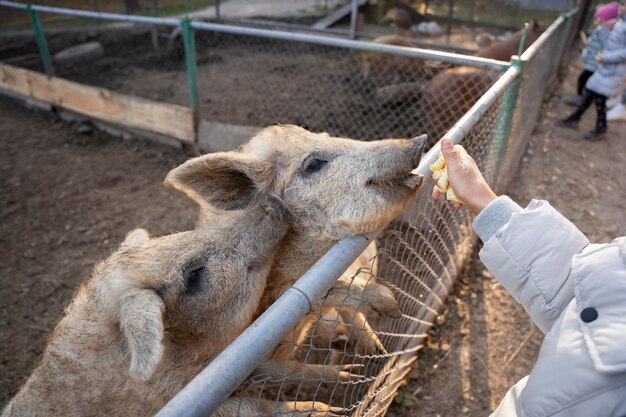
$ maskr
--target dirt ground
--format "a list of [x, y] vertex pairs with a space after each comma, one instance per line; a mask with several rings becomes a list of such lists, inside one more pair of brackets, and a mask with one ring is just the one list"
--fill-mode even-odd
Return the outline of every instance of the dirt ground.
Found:
[[0, 405], [4, 404], [16, 391], [31, 371], [43, 349], [47, 336], [57, 323], [66, 305], [80, 282], [87, 279], [95, 263], [109, 255], [119, 244], [127, 232], [136, 227], [144, 227], [157, 236], [191, 228], [194, 222], [195, 208], [185, 197], [161, 185], [165, 174], [187, 158], [180, 150], [142, 141], [125, 141], [95, 132], [84, 134], [77, 133], [79, 126], [56, 121], [52, 115], [33, 114], [9, 100], [0, 98], [0, 192]]
[[[53, 115], [32, 113], [3, 98], [0, 102], [0, 311], [0, 408], [13, 395], [31, 371], [44, 348], [46, 337], [58, 321], [78, 284], [88, 276], [95, 262], [106, 257], [133, 227], [144, 227], [158, 235], [186, 229], [192, 226], [196, 209], [184, 196], [161, 185], [165, 174], [189, 156], [184, 152], [149, 142], [120, 140], [79, 126], [56, 121]], [[495, 407], [507, 388], [529, 371], [541, 341], [541, 334], [529, 321], [525, 314], [476, 260], [466, 270], [447, 303], [447, 309], [406, 385], [401, 390], [398, 402], [389, 410], [389, 416], [485, 416]], [[560, 104], [560, 96], [573, 92], [574, 75], [570, 74], [564, 87], [543, 108], [544, 117], [538, 124], [520, 172], [511, 189], [511, 196], [523, 205], [532, 197], [548, 199], [594, 241], [606, 241], [615, 236], [626, 233], [625, 202], [623, 191], [626, 187], [625, 124], [611, 124], [609, 141], [599, 143], [587, 143], [581, 139], [581, 133], [554, 127], [553, 120], [571, 110]], [[583, 131], [591, 127], [594, 112], [589, 111], [582, 124]]]

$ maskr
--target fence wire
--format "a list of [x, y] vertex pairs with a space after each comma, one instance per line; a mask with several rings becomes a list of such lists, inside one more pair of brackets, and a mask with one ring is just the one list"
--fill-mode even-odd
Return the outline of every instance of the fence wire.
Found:
[[[459, 270], [471, 253], [474, 240], [470, 213], [430, 199], [433, 181], [429, 177], [414, 202], [380, 234], [374, 247], [370, 247], [340, 279], [344, 284], [332, 289], [270, 355], [272, 372], [256, 372], [237, 389], [235, 397], [258, 402], [257, 414], [292, 414], [277, 403], [296, 402], [302, 415], [329, 412], [365, 416], [383, 415], [414, 362]], [[361, 52], [350, 49], [203, 30], [195, 30], [200, 119], [240, 126], [263, 126], [278, 123], [302, 124], [311, 130], [366, 140], [393, 137], [410, 137], [426, 132], [436, 142], [496, 81], [502, 72], [385, 53]], [[182, 32], [179, 27], [138, 24], [107, 24], [97, 21], [89, 31], [46, 32], [56, 76], [153, 100], [185, 105], [189, 99]], [[538, 53], [528, 59], [519, 95], [514, 95], [518, 85], [512, 83], [466, 134], [463, 143], [493, 187], [506, 188], [526, 146], [546, 88], [557, 72], [573, 22], [570, 17], [553, 33]], [[16, 36], [0, 47], [0, 61], [44, 72], [34, 40]], [[90, 42], [101, 46], [88, 60], [84, 56], [64, 62], [58, 58], [63, 50]], [[516, 97], [516, 111], [511, 115], [505, 97]], [[277, 404], [268, 411], [267, 403]]]
[[[255, 373], [234, 395], [247, 401], [255, 398], [259, 401], [258, 408], [264, 410], [266, 401], [292, 402], [311, 407], [301, 412], [320, 412], [328, 407], [357, 416], [376, 416], [383, 415], [410, 369], [418, 350], [424, 345], [428, 330], [444, 306], [444, 300], [454, 281], [459, 269], [471, 254], [474, 238], [471, 227], [472, 216], [465, 210], [457, 210], [444, 202], [433, 202], [429, 195], [434, 183], [429, 179], [416, 199], [379, 237], [372, 257], [362, 255], [340, 279], [351, 284], [347, 293], [344, 286], [332, 288], [316, 309], [302, 320], [271, 356], [273, 366], [283, 366], [284, 378]], [[492, 138], [497, 126], [501, 99], [497, 101], [468, 134], [464, 143], [492, 185], [495, 181], [498, 152], [493, 152]], [[391, 317], [374, 310], [372, 304], [376, 295], [383, 292], [380, 286], [392, 290], [401, 314]], [[311, 378], [304, 369], [293, 375], [292, 365], [284, 359], [294, 360], [317, 373], [319, 378]], [[336, 304], [337, 297], [342, 297], [344, 303]], [[271, 415], [287, 414], [279, 411]]]

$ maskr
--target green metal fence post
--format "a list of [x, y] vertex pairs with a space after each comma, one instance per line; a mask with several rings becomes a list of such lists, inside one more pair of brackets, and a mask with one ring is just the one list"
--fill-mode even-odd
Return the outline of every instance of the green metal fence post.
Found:
[[[516, 80], [509, 86], [503, 95], [498, 114], [496, 127], [491, 146], [492, 152], [498, 152], [495, 178], [501, 178], [500, 172], [502, 168], [502, 164], [507, 148], [512, 125], [512, 120], [516, 106], [520, 87], [523, 78], [524, 62], [517, 56], [513, 56], [510, 63], [521, 71]], [[502, 187], [502, 184], [497, 185]]]
[[189, 102], [190, 106], [194, 111], [197, 121], [198, 105], [197, 74], [195, 41], [190, 19], [186, 18], [181, 20], [181, 25], [185, 50], [185, 57], [187, 72], [189, 96]]
[[48, 77], [54, 76], [54, 71], [52, 61], [46, 41], [45, 37], [39, 17], [36, 11], [32, 9], [32, 5], [28, 3], [27, 9], [32, 25], [34, 29], [39, 50], [44, 66], [45, 71]]

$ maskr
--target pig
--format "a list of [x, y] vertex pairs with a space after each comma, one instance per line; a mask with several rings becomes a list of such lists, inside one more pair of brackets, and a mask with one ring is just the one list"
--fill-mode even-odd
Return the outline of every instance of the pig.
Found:
[[[82, 284], [50, 338], [41, 361], [25, 384], [4, 410], [1, 416], [152, 416], [249, 325], [258, 308], [274, 256], [289, 227], [289, 211], [277, 198], [269, 197], [245, 211], [213, 220], [203, 228], [152, 239], [144, 229], [138, 229], [130, 233], [117, 251], [96, 266], [90, 279]], [[297, 415], [323, 414], [331, 411], [324, 404], [277, 402], [243, 398], [230, 398], [214, 414], [219, 417], [246, 416], [285, 411]]]
[[[423, 60], [401, 55], [378, 52], [364, 52], [361, 54], [362, 68], [362, 74], [365, 80], [371, 80], [378, 79], [387, 75], [393, 75], [393, 83], [397, 83], [405, 79], [419, 79], [423, 64]], [[372, 41], [376, 44], [406, 47], [415, 47], [406, 36], [396, 34], [379, 36]]]
[[[366, 142], [313, 133], [295, 125], [278, 125], [265, 128], [236, 151], [213, 153], [191, 159], [167, 174], [165, 183], [184, 192], [201, 206], [200, 225], [205, 214], [217, 209], [229, 211], [243, 209], [269, 194], [275, 195], [282, 200], [293, 214], [293, 223], [290, 230], [280, 243], [268, 279], [268, 283], [257, 314], [265, 310], [325, 253], [338, 240], [345, 236], [370, 233], [380, 230], [400, 212], [405, 205], [413, 199], [422, 180], [421, 176], [411, 173], [420, 161], [426, 137], [410, 139], [394, 139]], [[352, 315], [359, 311], [365, 318], [373, 312], [392, 317], [401, 315], [392, 291], [371, 279], [366, 285], [353, 285], [351, 294], [365, 301], [358, 309], [352, 308]], [[369, 349], [375, 350], [381, 345], [370, 336]], [[350, 279], [338, 282], [339, 287], [344, 288], [351, 283]], [[336, 308], [344, 310], [348, 307], [342, 302]], [[288, 351], [276, 356], [280, 358], [288, 357]], [[370, 294], [384, 295], [376, 298]]]
[[[524, 29], [521, 29], [505, 39], [501, 41], [492, 43], [476, 52], [474, 56], [493, 59], [503, 61], [510, 61], [511, 56], [518, 54], [522, 36]], [[534, 20], [529, 23], [525, 41], [522, 50], [524, 51], [538, 39], [545, 29], [537, 20]]]

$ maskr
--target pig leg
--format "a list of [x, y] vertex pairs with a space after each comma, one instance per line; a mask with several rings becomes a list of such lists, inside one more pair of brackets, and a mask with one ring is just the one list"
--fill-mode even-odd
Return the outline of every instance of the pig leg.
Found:
[[345, 413], [344, 408], [335, 407], [331, 407], [324, 403], [320, 402], [301, 401], [293, 402], [277, 402], [268, 400], [232, 397], [223, 402], [213, 415], [213, 417], [253, 417], [275, 415], [301, 417], [314, 417], [337, 416]]

